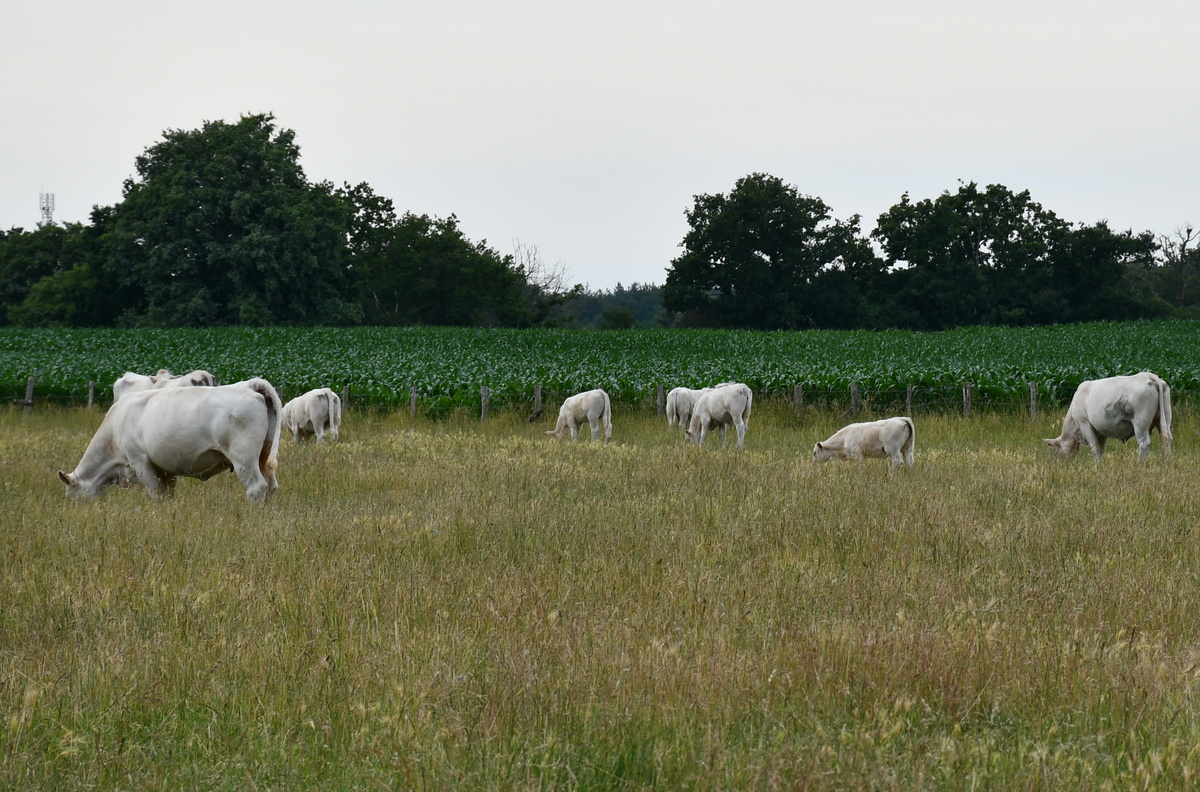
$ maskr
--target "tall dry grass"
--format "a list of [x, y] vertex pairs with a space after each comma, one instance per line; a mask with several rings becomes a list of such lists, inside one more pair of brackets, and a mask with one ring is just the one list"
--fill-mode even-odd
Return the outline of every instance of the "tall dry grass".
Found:
[[889, 474], [886, 463], [814, 465], [809, 449], [841, 425], [837, 417], [757, 404], [745, 450], [689, 447], [652, 414], [617, 414], [611, 444], [556, 442], [516, 415], [443, 422], [350, 412], [340, 445], [282, 445], [279, 493], [265, 508], [249, 503], [234, 476], [181, 482], [174, 500], [152, 501], [141, 491], [114, 491], [97, 501], [68, 501], [54, 473], [75, 466], [100, 417], [83, 411], [0, 414], [0, 745], [0, 788], [435, 789], [1156, 788], [1193, 785], [1200, 766], [1200, 730], [1195, 693], [1200, 671], [1200, 451], [1188, 409], [1176, 418], [1176, 455], [1138, 465], [1135, 447], [1111, 444], [1104, 460], [1056, 458], [1039, 438], [1057, 435], [1056, 418], [917, 416], [917, 466]]

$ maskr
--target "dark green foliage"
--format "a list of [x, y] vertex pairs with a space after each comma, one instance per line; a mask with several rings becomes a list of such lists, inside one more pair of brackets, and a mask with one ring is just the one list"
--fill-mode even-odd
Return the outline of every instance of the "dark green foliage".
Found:
[[764, 174], [753, 174], [739, 179], [730, 194], [696, 195], [693, 207], [686, 212], [690, 228], [682, 244], [685, 252], [673, 261], [663, 291], [664, 308], [682, 315], [683, 324], [760, 329], [787, 329], [813, 326], [812, 313], [822, 308], [812, 287], [823, 271], [839, 268], [870, 271], [871, 252], [858, 233], [858, 216], [843, 223], [832, 220], [827, 205], [820, 199], [803, 195], [777, 178]]
[[603, 326], [605, 311], [627, 311], [633, 318], [635, 326], [648, 327], [657, 325], [663, 316], [662, 287], [652, 284], [641, 284], [636, 282], [627, 287], [619, 283], [612, 290], [584, 291], [571, 301], [567, 311], [568, 315], [576, 326], [587, 328], [598, 328]]
[[346, 206], [327, 185], [310, 185], [299, 164], [299, 150], [291, 130], [277, 130], [271, 115], [249, 115], [234, 124], [207, 121], [200, 131], [172, 130], [135, 160], [138, 178], [125, 181], [124, 199], [116, 208], [108, 233], [110, 276], [137, 296], [122, 314], [122, 324], [160, 326], [209, 326], [213, 325], [351, 323], [359, 318], [355, 305], [347, 304], [348, 284], [344, 265]]
[[997, 184], [981, 190], [975, 183], [966, 183], [955, 193], [945, 192], [936, 199], [913, 202], [907, 196], [880, 217], [873, 235], [885, 252], [891, 271], [890, 305], [895, 326], [932, 330], [976, 324], [1039, 324], [1147, 317], [1160, 313], [1152, 299], [1134, 287], [1139, 275], [1147, 272], [1153, 262], [1154, 242], [1149, 234], [1115, 233], [1104, 223], [1072, 226], [1032, 200], [1028, 192], [1015, 193]]
[[359, 277], [360, 301], [365, 306], [367, 323], [377, 325], [500, 326], [519, 326], [527, 324], [529, 318], [523, 302], [524, 282], [508, 261], [482, 242], [473, 243], [462, 234], [455, 216], [443, 219], [407, 213], [392, 226], [383, 250], [364, 266]]

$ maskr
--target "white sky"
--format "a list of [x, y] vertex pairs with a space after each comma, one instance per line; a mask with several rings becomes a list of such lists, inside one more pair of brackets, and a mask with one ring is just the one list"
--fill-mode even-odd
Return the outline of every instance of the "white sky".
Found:
[[865, 230], [907, 191], [915, 201], [957, 189], [959, 179], [1023, 190], [1062, 219], [1165, 234], [1200, 217], [1200, 4], [1192, 0], [1125, 2], [891, 0], [688, 2], [452, 1], [231, 2], [5, 1], [0, 26], [0, 229], [37, 227], [39, 191], [56, 194], [56, 221], [88, 222], [92, 206], [119, 203], [123, 179], [134, 175], [134, 159], [170, 129], [196, 130], [207, 120], [235, 121], [246, 113], [272, 112], [279, 126], [295, 130], [310, 181], [367, 182], [401, 211], [456, 216], [468, 237], [510, 254], [517, 240], [592, 288], [662, 281], [687, 229], [684, 213], [696, 194], [726, 192], [746, 173], [766, 172], [829, 204], [838, 219], [861, 214]]

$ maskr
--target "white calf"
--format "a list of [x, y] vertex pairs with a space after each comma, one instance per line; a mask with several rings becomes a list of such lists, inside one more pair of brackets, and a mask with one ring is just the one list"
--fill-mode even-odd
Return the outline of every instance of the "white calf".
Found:
[[726, 426], [732, 423], [737, 433], [737, 447], [743, 446], [752, 406], [752, 390], [743, 383], [724, 383], [702, 394], [695, 403], [687, 431], [687, 437], [698, 444], [702, 445], [708, 433], [715, 429], [719, 429], [724, 446], [726, 439]]
[[855, 423], [845, 426], [824, 442], [818, 442], [813, 449], [813, 460], [824, 462], [833, 459], [847, 459], [862, 463], [864, 457], [891, 457], [893, 468], [904, 462], [910, 466], [914, 463], [915, 428], [910, 417], [894, 417], [873, 422]]
[[668, 426], [673, 426], [677, 424], [686, 430], [690, 422], [690, 418], [696, 401], [712, 388], [692, 389], [681, 387], [673, 388], [667, 395], [666, 408]]
[[341, 419], [341, 401], [339, 396], [330, 388], [319, 388], [307, 392], [291, 400], [283, 407], [282, 416], [283, 424], [297, 442], [303, 435], [315, 434], [317, 443], [323, 443], [327, 429], [333, 441], [338, 442]]
[[555, 429], [545, 433], [560, 439], [568, 429], [572, 440], [577, 440], [578, 429], [585, 421], [590, 425], [592, 441], [598, 439], [601, 422], [604, 426], [606, 440], [611, 438], [612, 431], [610, 398], [603, 389], [595, 389], [570, 396], [561, 405]]

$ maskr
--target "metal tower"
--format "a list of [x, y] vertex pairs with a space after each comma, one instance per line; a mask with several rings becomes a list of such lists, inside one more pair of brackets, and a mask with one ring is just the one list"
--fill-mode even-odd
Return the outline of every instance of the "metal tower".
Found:
[[55, 203], [55, 195], [52, 193], [39, 193], [41, 218], [40, 226], [54, 225], [53, 214]]

